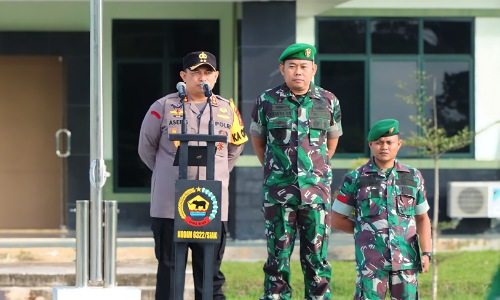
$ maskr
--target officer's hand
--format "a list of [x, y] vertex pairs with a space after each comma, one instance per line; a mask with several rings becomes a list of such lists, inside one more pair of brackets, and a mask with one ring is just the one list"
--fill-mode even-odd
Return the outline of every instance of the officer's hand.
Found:
[[430, 259], [429, 256], [425, 255], [423, 255], [422, 258], [422, 271], [419, 273], [427, 273], [429, 270], [430, 263]]

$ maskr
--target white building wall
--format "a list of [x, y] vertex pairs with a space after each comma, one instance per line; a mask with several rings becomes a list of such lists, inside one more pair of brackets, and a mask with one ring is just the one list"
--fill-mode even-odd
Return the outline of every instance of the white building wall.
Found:
[[500, 121], [500, 18], [476, 18], [475, 49], [475, 126], [476, 132], [485, 129], [475, 138], [475, 158], [478, 160], [500, 160], [500, 124], [492, 126], [490, 125], [496, 121]]
[[296, 24], [296, 42], [299, 43], [306, 43], [314, 45], [316, 44], [315, 37], [315, 17], [297, 17]]

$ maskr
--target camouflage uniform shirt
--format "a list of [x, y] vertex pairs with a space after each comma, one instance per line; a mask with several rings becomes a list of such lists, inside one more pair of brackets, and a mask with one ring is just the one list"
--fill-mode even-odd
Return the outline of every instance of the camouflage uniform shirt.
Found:
[[429, 209], [425, 193], [423, 176], [417, 169], [401, 164], [396, 158], [395, 165], [388, 173], [384, 173], [376, 167], [372, 158], [368, 163], [349, 173], [345, 176], [339, 193], [332, 207], [333, 211], [354, 218], [354, 229], [355, 251], [357, 270], [365, 274], [377, 270], [400, 270], [417, 269], [419, 265], [416, 241], [416, 226], [415, 215], [426, 213]]
[[[340, 104], [334, 94], [311, 83], [309, 90], [305, 95], [295, 96], [285, 84], [266, 91], [257, 99], [252, 115], [252, 120], [250, 132], [254, 136], [258, 136], [266, 139], [265, 163], [264, 168], [264, 186], [263, 190], [265, 202], [277, 204], [292, 204], [299, 205], [330, 203], [330, 187], [332, 175], [327, 154], [327, 139], [338, 138], [342, 133]], [[299, 199], [301, 203], [289, 203]]]

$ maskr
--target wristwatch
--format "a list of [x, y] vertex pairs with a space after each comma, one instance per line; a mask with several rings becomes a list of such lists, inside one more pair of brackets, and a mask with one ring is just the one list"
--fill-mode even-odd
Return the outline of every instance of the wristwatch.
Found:
[[422, 256], [424, 256], [425, 255], [429, 257], [429, 260], [433, 259], [432, 258], [432, 253], [430, 252], [422, 252]]

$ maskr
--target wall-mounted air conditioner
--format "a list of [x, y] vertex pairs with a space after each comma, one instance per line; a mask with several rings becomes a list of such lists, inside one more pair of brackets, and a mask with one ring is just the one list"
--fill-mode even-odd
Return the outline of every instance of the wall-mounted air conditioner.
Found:
[[482, 181], [477, 182], [449, 182], [448, 187], [447, 200], [448, 198], [447, 210], [448, 216], [452, 218], [500, 218], [500, 181]]

